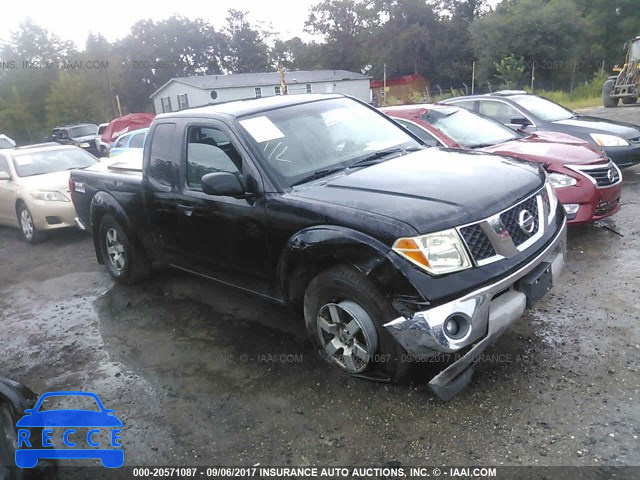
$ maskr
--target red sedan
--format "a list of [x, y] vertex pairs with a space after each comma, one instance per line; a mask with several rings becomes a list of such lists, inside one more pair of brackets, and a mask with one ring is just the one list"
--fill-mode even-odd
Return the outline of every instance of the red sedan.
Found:
[[473, 149], [510, 156], [544, 165], [551, 183], [564, 206], [570, 224], [588, 223], [613, 215], [620, 209], [620, 197], [622, 189], [622, 175], [619, 169], [601, 150], [578, 138], [560, 133], [539, 131], [533, 134], [515, 131], [489, 118], [458, 107], [438, 105], [409, 105], [396, 107], [385, 107], [380, 109], [429, 145]]

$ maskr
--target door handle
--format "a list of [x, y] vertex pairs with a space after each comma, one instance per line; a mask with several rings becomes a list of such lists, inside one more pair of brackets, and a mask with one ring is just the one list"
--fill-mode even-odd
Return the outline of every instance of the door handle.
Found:
[[177, 204], [177, 209], [181, 212], [187, 216], [191, 216], [193, 212], [193, 206], [191, 205]]

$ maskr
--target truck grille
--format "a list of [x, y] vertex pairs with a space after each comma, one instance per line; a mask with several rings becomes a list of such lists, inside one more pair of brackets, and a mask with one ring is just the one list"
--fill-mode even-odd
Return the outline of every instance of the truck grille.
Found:
[[[501, 219], [506, 229], [509, 233], [515, 245], [518, 246], [522, 244], [538, 231], [538, 207], [536, 197], [534, 196], [525, 201], [513, 208], [501, 214]], [[530, 234], [525, 232], [519, 225], [519, 219], [520, 213], [524, 210], [528, 210], [533, 215], [534, 221], [534, 226], [532, 231]]]
[[475, 224], [463, 228], [460, 230], [470, 252], [475, 260], [478, 261], [486, 259], [496, 255], [496, 253], [489, 239], [479, 224]]
[[[538, 196], [542, 195], [544, 200], [544, 196], [546, 192], [531, 197], [500, 214], [501, 227], [497, 227], [502, 232], [508, 233], [515, 247], [519, 247], [539, 233], [540, 227], [540, 213], [538, 207]], [[467, 246], [469, 251], [476, 263], [480, 262], [489, 263], [500, 258], [490, 238], [485, 232], [482, 225], [486, 223], [485, 227], [494, 228], [489, 225], [488, 219], [471, 225], [461, 227], [459, 230]], [[525, 209], [533, 218], [533, 224], [531, 232], [526, 232], [520, 225], [520, 216]], [[497, 230], [497, 235], [502, 235]], [[487, 262], [482, 261], [492, 259]]]
[[583, 174], [591, 178], [596, 183], [598, 187], [607, 187], [619, 182], [621, 178], [620, 170], [610, 161], [608, 165], [596, 168], [584, 166], [574, 166], [575, 169], [580, 171]]

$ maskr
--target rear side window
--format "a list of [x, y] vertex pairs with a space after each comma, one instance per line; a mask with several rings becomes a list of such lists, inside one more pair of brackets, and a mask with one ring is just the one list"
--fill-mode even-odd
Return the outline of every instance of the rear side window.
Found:
[[486, 115], [504, 124], [510, 124], [513, 118], [522, 116], [516, 109], [502, 102], [490, 101], [481, 101], [479, 107], [479, 113]]
[[468, 100], [464, 101], [457, 101], [451, 102], [448, 104], [454, 105], [458, 107], [464, 108], [468, 110], [474, 111], [474, 105], [475, 101], [473, 100]]
[[140, 134], [135, 134], [131, 139], [129, 146], [131, 148], [142, 148], [144, 143], [146, 133], [138, 133]]
[[153, 137], [151, 143], [151, 147], [149, 169], [149, 177], [160, 184], [166, 186], [170, 186], [174, 185], [173, 165], [179, 154], [179, 150], [175, 147], [180, 143], [176, 141], [176, 125], [173, 123], [163, 123], [156, 126], [153, 132]]
[[0, 155], [0, 172], [4, 172], [5, 173], [10, 174], [7, 158], [2, 155]]
[[124, 135], [120, 137], [119, 137], [114, 145], [114, 148], [120, 148], [124, 147], [129, 137], [128, 135]]
[[188, 129], [186, 177], [188, 186], [195, 189], [201, 189], [201, 178], [207, 174], [217, 172], [230, 172], [238, 175], [242, 175], [242, 159], [226, 133], [218, 128], [194, 126]]

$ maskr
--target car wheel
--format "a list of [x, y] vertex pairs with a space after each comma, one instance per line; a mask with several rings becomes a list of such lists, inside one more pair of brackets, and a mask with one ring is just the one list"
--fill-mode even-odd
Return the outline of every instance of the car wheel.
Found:
[[305, 294], [304, 303], [304, 314], [307, 331], [323, 358], [350, 375], [363, 375], [376, 379], [398, 381], [402, 379], [409, 370], [409, 363], [403, 361], [405, 352], [382, 326], [384, 322], [392, 319], [396, 316], [390, 304], [379, 291], [373, 282], [353, 267], [345, 266], [337, 266], [320, 273], [310, 283]]
[[104, 263], [115, 281], [121, 284], [130, 285], [143, 280], [150, 272], [150, 266], [143, 250], [136, 246], [132, 239], [121, 225], [110, 215], [105, 215], [102, 219], [99, 230], [101, 252]]
[[626, 105], [631, 105], [637, 103], [638, 97], [623, 97], [622, 99], [622, 103]]
[[619, 98], [611, 98], [610, 94], [613, 90], [615, 83], [616, 79], [609, 79], [604, 82], [602, 92], [602, 96], [603, 106], [606, 108], [612, 108], [618, 106]]
[[17, 446], [17, 435], [13, 413], [9, 403], [3, 402], [0, 405], [0, 480], [6, 480], [15, 478], [9, 469], [3, 469], [3, 467], [15, 467], [15, 450]]
[[18, 219], [23, 237], [27, 242], [33, 244], [37, 243], [42, 240], [42, 233], [37, 230], [34, 223], [32, 215], [27, 206], [23, 202], [18, 208]]

